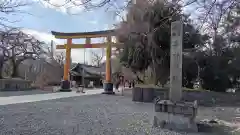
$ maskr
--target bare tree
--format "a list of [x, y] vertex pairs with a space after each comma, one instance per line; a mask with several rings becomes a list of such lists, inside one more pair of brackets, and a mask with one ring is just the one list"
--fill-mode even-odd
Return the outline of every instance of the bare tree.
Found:
[[[1, 0], [0, 3], [0, 15], [1, 13], [0, 22], [0, 28], [4, 30], [9, 29], [7, 28], [12, 28], [11, 25], [11, 24], [16, 22], [20, 20], [15, 20], [9, 19], [9, 16], [14, 16], [14, 15], [16, 16], [22, 13], [26, 13], [22, 11], [21, 8], [26, 6], [30, 4], [28, 1], [18, 0]], [[4, 55], [8, 52], [6, 46], [3, 46], [1, 43], [0, 50], [1, 54], [0, 55], [0, 78], [2, 78], [2, 71], [1, 73], [4, 63], [5, 60], [6, 62]], [[2, 33], [1, 31], [1, 37], [2, 35], [3, 31]], [[13, 18], [15, 17], [11, 17]], [[1, 38], [0, 40], [2, 40]]]
[[91, 53], [92, 65], [99, 66], [102, 64], [102, 59], [103, 61], [104, 55], [103, 54], [99, 54], [93, 51]]
[[6, 55], [7, 51], [6, 47], [1, 45], [0, 46], [0, 80], [2, 77], [2, 72], [4, 64], [4, 63], [6, 60], [6, 58], [4, 56]]
[[[102, 7], [112, 5], [115, 3], [120, 3], [120, 2], [122, 3], [130, 1], [131, 0], [102, 0], [98, 1], [90, 0], [64, 0], [66, 1], [60, 4], [54, 4], [56, 3], [49, 1], [51, 0], [43, 0], [53, 6], [58, 7], [62, 7], [68, 5], [72, 5], [72, 7], [80, 7], [78, 6], [84, 7], [89, 10], [89, 9], [93, 9]], [[71, 8], [70, 6], [69, 11]]]
[[55, 42], [51, 41], [51, 45], [46, 47], [47, 51], [47, 53], [44, 58], [46, 59], [50, 59], [51, 60], [51, 64], [57, 66], [61, 66], [59, 67], [63, 68], [65, 61], [65, 57], [66, 57], [64, 52], [60, 51], [54, 51], [54, 43]]
[[40, 41], [29, 35], [25, 34], [22, 32], [16, 29], [11, 29], [7, 31], [1, 33], [1, 38], [0, 42], [2, 47], [5, 51], [4, 56], [5, 61], [8, 60], [10, 60], [13, 68], [12, 75], [12, 77], [17, 77], [18, 75], [18, 67], [24, 60], [29, 59], [36, 59], [40, 57], [41, 55], [46, 53], [44, 49], [43, 48], [44, 43]]
[[1, 0], [0, 3], [0, 11], [1, 15], [0, 20], [0, 25], [4, 27], [2, 28], [11, 27], [11, 24], [16, 22], [20, 20], [13, 20], [9, 19], [9, 16], [16, 16], [22, 13], [27, 13], [25, 12], [24, 12], [21, 8], [31, 4], [32, 3], [28, 3], [30, 2], [26, 0]]
[[12, 72], [12, 68], [11, 63], [10, 61], [6, 61], [6, 63], [5, 61], [2, 69], [2, 75], [3, 77], [7, 77], [11, 76]]
[[[201, 23], [199, 24], [201, 24], [199, 28], [200, 29], [212, 36], [212, 41], [209, 46], [210, 53], [212, 54], [214, 52], [217, 56], [221, 52], [221, 48], [225, 47], [225, 45], [231, 45], [229, 44], [224, 44], [223, 38], [227, 36], [228, 35], [225, 35], [230, 33], [224, 30], [228, 24], [226, 21], [230, 14], [232, 14], [234, 10], [238, 7], [239, 8], [240, 1], [236, 0], [198, 0], [197, 4], [197, 8], [199, 12], [198, 17]], [[232, 33], [234, 32], [232, 31], [231, 31]]]
[[62, 68], [65, 62], [65, 56], [64, 52], [59, 52], [54, 55], [54, 59]]

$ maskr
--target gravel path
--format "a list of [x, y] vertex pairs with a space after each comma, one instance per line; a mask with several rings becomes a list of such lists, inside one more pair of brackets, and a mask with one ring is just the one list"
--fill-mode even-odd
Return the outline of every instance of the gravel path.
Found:
[[[139, 103], [135, 103], [131, 101], [131, 98], [127, 97], [119, 96], [97, 95], [93, 95], [89, 96], [84, 96], [37, 102], [29, 103], [0, 106], [0, 135], [183, 135], [185, 133], [178, 133], [171, 131], [155, 129], [151, 129], [151, 124], [153, 116], [153, 104]], [[194, 135], [198, 134], [190, 134]]]

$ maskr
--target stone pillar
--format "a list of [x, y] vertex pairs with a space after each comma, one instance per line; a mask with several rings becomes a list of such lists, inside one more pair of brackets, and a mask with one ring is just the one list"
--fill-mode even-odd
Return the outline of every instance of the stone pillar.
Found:
[[180, 130], [186, 132], [188, 131], [193, 132], [191, 131], [197, 132], [198, 130], [195, 120], [197, 113], [197, 101], [191, 102], [186, 102], [182, 101], [182, 55], [183, 23], [180, 21], [176, 21], [171, 23], [171, 39], [170, 62], [171, 60], [170, 67], [170, 84], [169, 99], [171, 100], [167, 100], [157, 99], [155, 103], [155, 114], [153, 124], [155, 126], [160, 126], [161, 128], [165, 128], [175, 130]]
[[183, 23], [180, 21], [176, 21], [171, 23], [171, 42], [170, 61], [170, 86], [169, 99], [174, 102], [180, 101], [182, 97], [182, 47], [183, 29]]

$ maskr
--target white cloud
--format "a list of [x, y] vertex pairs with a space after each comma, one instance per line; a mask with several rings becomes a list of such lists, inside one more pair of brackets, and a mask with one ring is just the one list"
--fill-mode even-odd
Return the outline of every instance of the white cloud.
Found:
[[[63, 44], [67, 42], [65, 40], [61, 40], [57, 39], [50, 33], [43, 32], [31, 29], [22, 29], [21, 31], [25, 33], [33, 36], [37, 39], [41, 41], [43, 41], [48, 44], [50, 44], [51, 40], [53, 40], [55, 45], [58, 44]], [[84, 60], [84, 49], [75, 49], [71, 51], [71, 55], [73, 63], [74, 62], [81, 62], [81, 64]], [[90, 56], [89, 51], [87, 51], [88, 49], [86, 50], [85, 59], [86, 57], [85, 61], [89, 63], [90, 63], [91, 60], [89, 56]], [[55, 51], [59, 52], [63, 51], [65, 54], [65, 51], [63, 50], [58, 50], [54, 49]], [[55, 46], [54, 47], [55, 49]]]
[[61, 44], [63, 43], [62, 40], [59, 40], [57, 39], [50, 33], [43, 32], [31, 29], [22, 29], [21, 31], [25, 33], [33, 36], [37, 39], [41, 41], [43, 41], [47, 43], [50, 43], [52, 39], [56, 44]]
[[[56, 9], [56, 10], [64, 13], [75, 14], [82, 12], [84, 7], [80, 4], [82, 3], [81, 0], [71, 0], [73, 1], [65, 0], [41, 0], [39, 1], [44, 7], [49, 8]], [[39, 0], [35, 0], [33, 1], [37, 1]]]

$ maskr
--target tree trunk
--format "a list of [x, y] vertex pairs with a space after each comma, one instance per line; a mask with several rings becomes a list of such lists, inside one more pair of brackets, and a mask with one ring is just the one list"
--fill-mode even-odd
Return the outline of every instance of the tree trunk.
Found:
[[16, 58], [14, 57], [10, 60], [12, 61], [12, 65], [13, 69], [12, 68], [12, 73], [11, 77], [19, 77], [18, 68], [22, 61], [26, 60], [24, 59], [16, 60]]
[[0, 63], [0, 79], [2, 79], [3, 78], [2, 73], [3, 67], [3, 63]]
[[157, 65], [155, 59], [154, 54], [153, 54], [155, 50], [152, 49], [151, 53], [152, 61], [152, 77], [154, 85], [157, 85], [158, 83], [158, 81], [156, 73], [157, 73], [156, 70]]
[[3, 78], [2, 73], [2, 67], [0, 70], [0, 79], [2, 79]]
[[19, 65], [21, 62], [22, 61], [16, 61], [15, 58], [13, 58], [11, 59], [12, 63], [12, 73], [11, 77], [19, 77], [18, 69]]
[[13, 66], [12, 73], [11, 77], [19, 77], [18, 70], [18, 65], [16, 63], [11, 66]]
[[2, 79], [3, 78], [2, 73], [4, 62], [4, 56], [0, 56], [0, 79]]

